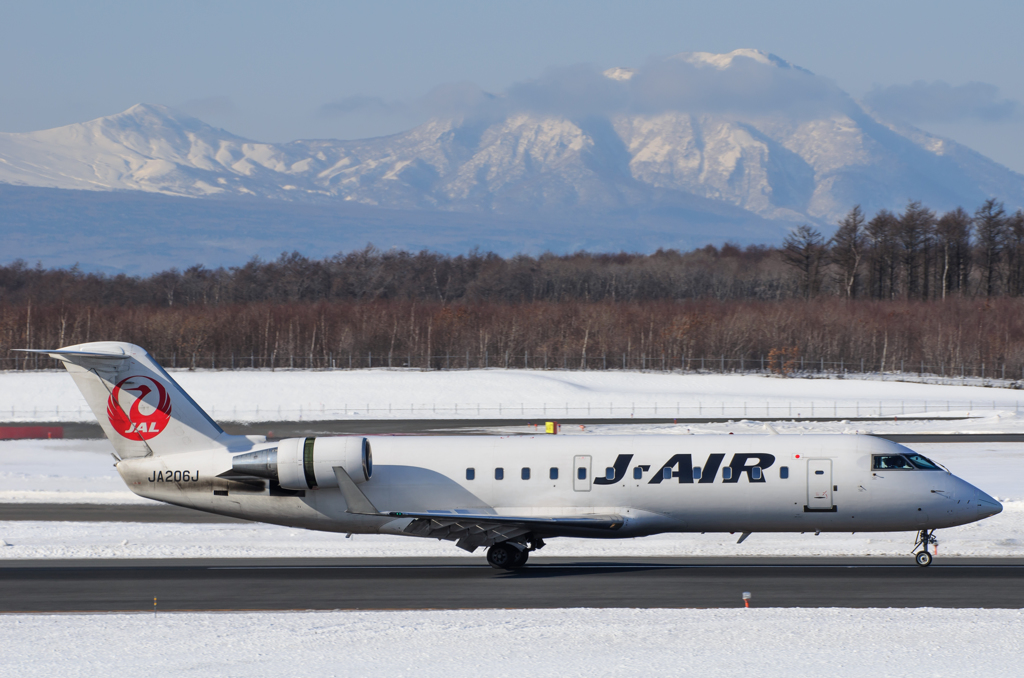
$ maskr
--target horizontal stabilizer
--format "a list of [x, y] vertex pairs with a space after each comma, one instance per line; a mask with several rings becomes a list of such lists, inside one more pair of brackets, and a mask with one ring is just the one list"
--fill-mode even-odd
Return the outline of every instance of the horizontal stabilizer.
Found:
[[50, 350], [34, 349], [11, 349], [18, 352], [22, 352], [48, 355], [60, 360], [60, 356], [77, 357], [105, 359], [126, 359], [131, 357], [125, 354], [93, 352], [61, 349]]

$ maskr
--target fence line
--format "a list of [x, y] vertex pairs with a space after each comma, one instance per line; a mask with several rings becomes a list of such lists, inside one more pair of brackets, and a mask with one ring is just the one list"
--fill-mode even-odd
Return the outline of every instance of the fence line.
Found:
[[[410, 354], [338, 353], [295, 355], [272, 354], [267, 356], [229, 354], [223, 355], [195, 353], [184, 355], [156, 356], [156, 360], [166, 368], [217, 369], [326, 369], [407, 368], [433, 370], [455, 370], [501, 368], [511, 369], [606, 370], [635, 370], [661, 372], [706, 373], [781, 374], [795, 376], [861, 374], [915, 375], [952, 379], [994, 379], [1024, 382], [1024, 368], [1008, 370], [1005, 362], [987, 363], [958, 362], [933, 364], [922, 362], [868, 360], [863, 358], [851, 360], [778, 356], [737, 357], [715, 356], [622, 354], [574, 355], [523, 352], [494, 355], [486, 351], [478, 355], [470, 353], [423, 356]], [[57, 369], [61, 365], [44, 355], [11, 353], [0, 360], [0, 370], [11, 371]]]
[[[677, 403], [548, 403], [534, 404], [522, 403], [492, 404], [470, 403], [430, 403], [406, 404], [342, 403], [340, 407], [326, 405], [292, 408], [262, 408], [212, 407], [207, 411], [213, 418], [225, 421], [316, 421], [355, 418], [482, 418], [503, 419], [592, 418], [739, 419], [832, 419], [885, 418], [927, 414], [937, 417], [969, 415], [973, 412], [996, 410], [1020, 412], [1020, 401], [955, 401], [945, 400], [923, 401], [808, 401], [699, 402], [695, 405]], [[87, 408], [56, 408], [11, 409], [0, 412], [0, 420], [19, 421], [85, 421], [93, 419]]]

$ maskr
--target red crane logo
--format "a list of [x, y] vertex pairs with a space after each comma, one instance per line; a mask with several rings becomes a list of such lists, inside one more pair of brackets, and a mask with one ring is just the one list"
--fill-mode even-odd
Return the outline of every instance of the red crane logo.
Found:
[[[171, 402], [164, 385], [154, 379], [146, 376], [131, 376], [117, 383], [108, 400], [107, 415], [111, 425], [120, 435], [131, 440], [141, 441], [150, 439], [164, 431], [170, 418]], [[128, 408], [124, 407], [121, 398], [123, 392], [134, 392], [139, 394]], [[143, 405], [148, 412], [143, 414]], [[155, 395], [147, 400], [151, 393]]]

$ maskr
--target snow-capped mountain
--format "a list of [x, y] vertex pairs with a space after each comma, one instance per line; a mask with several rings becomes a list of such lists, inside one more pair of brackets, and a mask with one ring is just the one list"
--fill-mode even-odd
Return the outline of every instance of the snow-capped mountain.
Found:
[[[320, 140], [270, 144], [244, 139], [163, 106], [140, 104], [116, 115], [45, 131], [0, 135], [0, 184], [98, 191], [139, 191], [185, 197], [258, 198], [301, 203], [345, 202], [403, 210], [451, 211], [509, 217], [574, 214], [622, 215], [623, 225], [638, 215], [671, 211], [688, 216], [677, 225], [681, 232], [699, 221], [731, 224], [720, 238], [736, 237], [737, 229], [775, 222], [781, 226], [807, 221], [828, 226], [858, 202], [867, 210], [901, 207], [912, 198], [942, 211], [960, 205], [971, 209], [992, 195], [1015, 207], [1024, 205], [1024, 177], [956, 143], [878, 118], [828, 81], [772, 55], [753, 50], [737, 50], [728, 54], [684, 53], [641, 69], [615, 68], [569, 83], [590, 89], [614, 104], [546, 103], [554, 93], [574, 89], [555, 82], [531, 100], [513, 92], [494, 97], [487, 108], [434, 119], [402, 134], [356, 141]], [[633, 242], [627, 228], [621, 242]], [[778, 230], [759, 239], [775, 240]], [[750, 232], [736, 239], [751, 241]]]

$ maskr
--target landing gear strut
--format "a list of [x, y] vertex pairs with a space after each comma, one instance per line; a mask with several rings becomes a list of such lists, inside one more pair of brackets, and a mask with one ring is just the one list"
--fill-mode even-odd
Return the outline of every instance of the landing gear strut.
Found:
[[486, 558], [489, 564], [494, 568], [509, 571], [519, 569], [525, 565], [531, 551], [539, 549], [544, 546], [543, 540], [530, 538], [528, 544], [513, 542], [502, 542], [489, 547]]
[[938, 545], [938, 541], [934, 534], [934, 530], [921, 530], [918, 534], [917, 541], [914, 546], [914, 550], [920, 545], [921, 551], [917, 552], [915, 556], [915, 560], [918, 565], [922, 567], [928, 567], [932, 561], [932, 556], [928, 550], [928, 545]]

